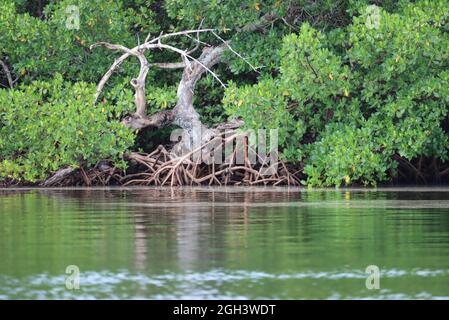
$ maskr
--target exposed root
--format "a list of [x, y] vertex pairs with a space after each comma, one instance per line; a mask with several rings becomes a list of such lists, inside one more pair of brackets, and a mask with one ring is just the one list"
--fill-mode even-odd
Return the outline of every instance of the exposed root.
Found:
[[[235, 133], [228, 137], [216, 136], [209, 141], [194, 149], [180, 155], [161, 146], [149, 154], [135, 152], [125, 155], [129, 165], [126, 173], [114, 166], [110, 160], [104, 160], [98, 163], [94, 168], [88, 169], [82, 167], [64, 178], [53, 181], [52, 186], [102, 186], [115, 185], [128, 186], [181, 186], [204, 185], [245, 185], [249, 186], [262, 185], [277, 185], [300, 186], [299, 178], [302, 168], [285, 163], [277, 158], [277, 154], [262, 156], [255, 151], [248, 143], [248, 137], [244, 135]], [[226, 146], [233, 146], [227, 150]], [[217, 158], [224, 161], [216, 161]]]
[[180, 156], [174, 155], [161, 146], [151, 154], [131, 153], [128, 158], [138, 164], [141, 169], [136, 172], [125, 175], [120, 180], [120, 184], [125, 186], [134, 185], [176, 186], [193, 185], [283, 185], [296, 186], [300, 185], [298, 174], [302, 171], [297, 168], [292, 168], [282, 161], [277, 160], [274, 164], [268, 162], [271, 158], [267, 157], [263, 160], [260, 156], [256, 163], [251, 163], [248, 150], [252, 148], [244, 144], [243, 161], [237, 161], [238, 147], [221, 163], [204, 163], [199, 155], [209, 147], [212, 142], [221, 139], [222, 145], [231, 142], [237, 135], [225, 138], [217, 137], [197, 148]]
[[110, 165], [110, 161], [105, 160], [98, 163], [95, 167], [88, 169], [82, 167], [78, 170], [74, 170], [71, 174], [65, 177], [50, 185], [43, 185], [46, 186], [98, 186], [119, 185], [120, 181], [123, 176], [123, 172], [119, 169], [115, 167]]

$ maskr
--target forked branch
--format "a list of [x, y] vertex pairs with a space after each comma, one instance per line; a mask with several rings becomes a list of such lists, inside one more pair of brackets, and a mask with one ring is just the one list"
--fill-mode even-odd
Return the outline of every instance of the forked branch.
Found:
[[[105, 42], [100, 42], [92, 45], [90, 49], [100, 46], [113, 50], [122, 51], [123, 53], [112, 65], [98, 84], [95, 96], [95, 103], [97, 102], [103, 90], [106, 83], [111, 76], [127, 58], [133, 56], [139, 59], [140, 63], [140, 71], [139, 76], [131, 81], [131, 85], [135, 88], [135, 96], [136, 112], [131, 114], [121, 122], [126, 126], [135, 129], [143, 128], [148, 126], [161, 127], [169, 123], [174, 122], [181, 127], [190, 131], [195, 127], [200, 128], [209, 136], [208, 129], [201, 124], [199, 117], [193, 106], [193, 93], [197, 82], [205, 72], [210, 74], [224, 87], [226, 86], [211, 69], [216, 64], [221, 60], [222, 54], [226, 48], [230, 48], [229, 43], [218, 36], [213, 29], [198, 29], [196, 30], [190, 30], [169, 34], [162, 34], [155, 38], [137, 46], [131, 49], [121, 45], [112, 44]], [[150, 67], [156, 67], [166, 69], [173, 69], [184, 68], [182, 78], [179, 84], [177, 93], [178, 101], [174, 109], [160, 112], [151, 116], [147, 116], [146, 109], [145, 81]], [[180, 55], [182, 62], [168, 63], [154, 63], [150, 64], [145, 56], [145, 50], [165, 49], [176, 53]], [[210, 46], [205, 47], [197, 59], [190, 54], [202, 43], [199, 39], [199, 33], [210, 32], [222, 41], [222, 44], [214, 47]], [[190, 39], [194, 39], [197, 44], [194, 49], [188, 51], [180, 49], [162, 42], [161, 40], [181, 35], [189, 36]], [[195, 39], [189, 35], [196, 34], [197, 38]]]

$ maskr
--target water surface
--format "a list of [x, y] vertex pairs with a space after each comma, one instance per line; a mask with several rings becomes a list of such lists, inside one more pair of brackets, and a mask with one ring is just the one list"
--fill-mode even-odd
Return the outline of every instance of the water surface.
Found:
[[[442, 189], [342, 190], [306, 191], [297, 189], [201, 188], [168, 189], [164, 188], [142, 189], [59, 189], [0, 190], [0, 299], [101, 299], [105, 298], [144, 299], [340, 299], [358, 298], [379, 299], [430, 299], [449, 298], [449, 190]], [[367, 290], [365, 268], [373, 264], [380, 268], [380, 290]], [[66, 287], [66, 267], [75, 264], [80, 270], [79, 289], [71, 290]]]

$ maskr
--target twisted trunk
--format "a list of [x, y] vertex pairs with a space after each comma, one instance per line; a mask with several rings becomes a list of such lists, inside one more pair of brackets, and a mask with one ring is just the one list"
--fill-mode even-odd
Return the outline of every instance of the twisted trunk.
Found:
[[200, 141], [206, 140], [212, 136], [215, 131], [206, 127], [201, 123], [199, 115], [193, 105], [193, 100], [195, 89], [197, 82], [206, 71], [215, 65], [220, 62], [223, 53], [227, 46], [227, 42], [217, 47], [206, 47], [198, 59], [187, 63], [173, 65], [172, 67], [178, 67], [183, 66], [184, 70], [177, 91], [177, 103], [173, 110], [162, 111], [149, 116], [146, 115], [146, 111], [144, 91], [144, 87], [138, 86], [134, 86], [136, 93], [136, 112], [123, 120], [124, 125], [134, 129], [138, 129], [150, 126], [160, 128], [172, 123], [177, 125], [184, 130], [191, 136], [197, 136], [201, 131], [201, 136], [205, 138]]

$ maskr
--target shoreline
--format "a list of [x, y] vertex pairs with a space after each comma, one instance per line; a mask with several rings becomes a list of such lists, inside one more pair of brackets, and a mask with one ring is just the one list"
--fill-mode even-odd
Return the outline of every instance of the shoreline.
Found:
[[90, 191], [115, 190], [119, 191], [136, 190], [179, 190], [212, 191], [235, 192], [245, 191], [282, 192], [339, 192], [343, 191], [348, 192], [449, 192], [449, 185], [445, 186], [413, 186], [415, 185], [387, 187], [389, 186], [373, 187], [342, 187], [334, 188], [330, 187], [326, 188], [309, 188], [305, 186], [219, 186], [208, 186], [203, 186], [124, 186], [94, 186], [90, 187], [82, 186], [56, 187], [0, 187], [0, 192], [7, 191], [20, 191], [43, 190], [79, 191]]

